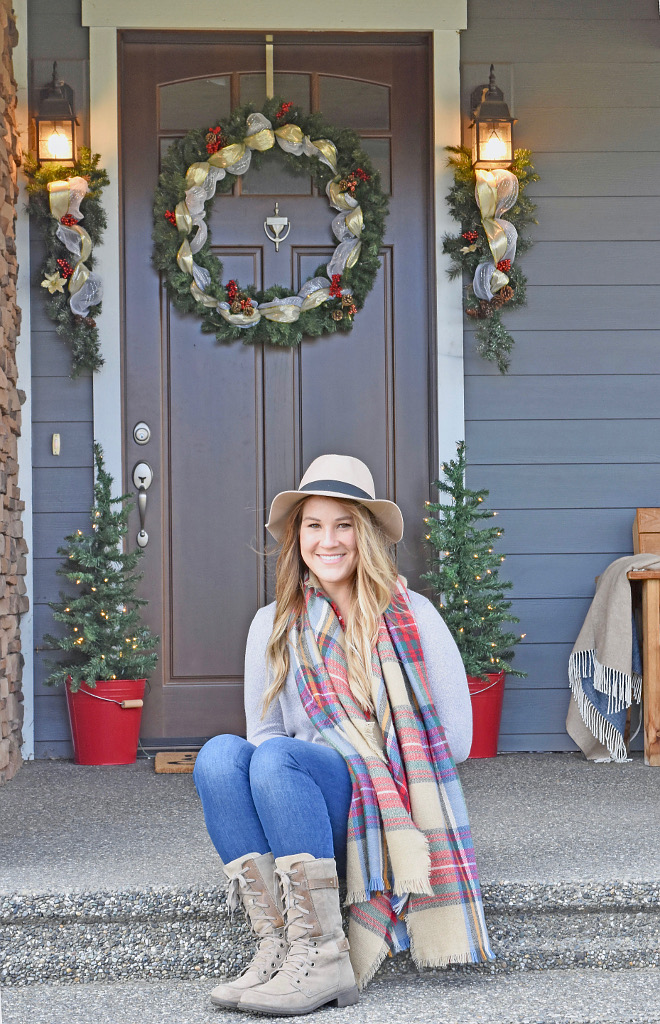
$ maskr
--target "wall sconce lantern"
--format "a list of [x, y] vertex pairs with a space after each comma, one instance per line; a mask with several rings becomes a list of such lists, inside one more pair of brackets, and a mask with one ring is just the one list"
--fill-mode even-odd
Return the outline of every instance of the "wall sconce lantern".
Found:
[[75, 128], [78, 123], [73, 107], [73, 90], [69, 85], [57, 79], [57, 62], [54, 62], [52, 80], [47, 86], [40, 90], [38, 112], [35, 118], [37, 151], [37, 158], [39, 165], [54, 163], [61, 165], [73, 165], [75, 157]]
[[494, 65], [490, 65], [489, 86], [483, 85], [474, 90], [471, 97], [473, 120], [470, 126], [473, 130], [472, 164], [475, 169], [508, 169], [513, 161], [513, 127], [517, 119], [511, 117], [508, 106], [504, 100], [504, 94], [495, 84]]

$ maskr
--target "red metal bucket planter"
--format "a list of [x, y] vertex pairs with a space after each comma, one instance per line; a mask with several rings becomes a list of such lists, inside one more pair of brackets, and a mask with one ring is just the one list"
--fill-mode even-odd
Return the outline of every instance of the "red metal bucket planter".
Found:
[[487, 758], [496, 756], [497, 752], [504, 691], [505, 673], [503, 672], [489, 674], [484, 678], [467, 677], [472, 704], [473, 718], [473, 739], [469, 758]]
[[136, 762], [144, 692], [146, 679], [134, 680], [107, 680], [97, 681], [96, 688], [90, 688], [83, 682], [77, 692], [71, 693], [68, 682], [66, 688], [67, 702], [73, 742], [75, 763], [87, 765], [113, 765], [130, 764]]

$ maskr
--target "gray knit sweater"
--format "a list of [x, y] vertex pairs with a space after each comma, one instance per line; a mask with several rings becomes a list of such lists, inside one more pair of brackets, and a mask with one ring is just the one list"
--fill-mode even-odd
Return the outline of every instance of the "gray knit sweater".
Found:
[[[472, 712], [465, 671], [456, 645], [439, 613], [427, 598], [412, 591], [407, 591], [418, 628], [428, 674], [431, 694], [455, 762], [465, 761], [469, 753], [472, 737]], [[259, 609], [252, 622], [247, 639], [245, 662], [245, 706], [248, 741], [256, 745], [273, 736], [288, 736], [312, 742], [325, 742], [310, 721], [302, 705], [292, 670], [288, 673], [283, 690], [270, 707], [267, 716], [262, 720], [262, 699], [267, 683], [265, 651], [273, 627], [275, 602]]]

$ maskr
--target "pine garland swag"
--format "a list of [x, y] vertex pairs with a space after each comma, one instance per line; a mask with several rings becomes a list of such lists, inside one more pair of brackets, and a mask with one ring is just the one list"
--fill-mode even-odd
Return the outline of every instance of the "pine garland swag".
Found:
[[[529, 225], [537, 223], [534, 217], [536, 206], [528, 197], [525, 190], [529, 184], [539, 180], [532, 163], [531, 152], [525, 148], [515, 151], [511, 172], [518, 178], [519, 194], [516, 205], [504, 215], [518, 231], [516, 261], [506, 270], [511, 286], [504, 296], [496, 296], [492, 303], [479, 300], [468, 284], [465, 299], [465, 313], [478, 321], [476, 331], [477, 351], [484, 359], [496, 363], [501, 373], [507, 373], [514, 340], [502, 322], [501, 309], [515, 309], [526, 304], [526, 278], [518, 263], [518, 257], [526, 252], [533, 244], [524, 231]], [[451, 216], [461, 224], [461, 232], [443, 236], [443, 251], [452, 261], [447, 274], [451, 280], [465, 273], [471, 282], [478, 265], [491, 256], [475, 195], [476, 176], [472, 166], [470, 148], [461, 147], [446, 147], [449, 154], [448, 165], [454, 171], [454, 183], [446, 196]]]
[[75, 693], [83, 682], [94, 689], [98, 680], [146, 678], [157, 664], [157, 655], [154, 650], [160, 639], [140, 622], [140, 608], [148, 602], [136, 595], [136, 587], [143, 574], [135, 572], [144, 550], [122, 551], [122, 542], [127, 532], [129, 514], [133, 506], [127, 502], [131, 495], [111, 498], [112, 478], [106, 470], [101, 445], [94, 443], [96, 472], [90, 534], [79, 530], [65, 538], [66, 545], [57, 549], [65, 560], [56, 573], [70, 583], [73, 593], [60, 592], [59, 600], [50, 603], [54, 619], [64, 624], [65, 632], [63, 636], [45, 635], [44, 639], [51, 650], [65, 651], [65, 658], [48, 664], [52, 671], [44, 684], [52, 686], [63, 684], [71, 677], [70, 690]]
[[497, 526], [483, 526], [483, 522], [497, 514], [484, 506], [487, 490], [471, 490], [465, 486], [466, 454], [465, 441], [457, 443], [457, 458], [443, 465], [444, 479], [434, 481], [434, 486], [449, 500], [437, 502], [426, 502], [426, 539], [433, 552], [429, 559], [430, 570], [421, 577], [432, 585], [435, 603], [458, 646], [467, 674], [481, 679], [490, 673], [504, 671], [508, 674], [523, 677], [525, 673], [513, 670], [510, 663], [517, 643], [523, 638], [519, 635], [501, 630], [505, 622], [517, 623], [519, 619], [510, 613], [511, 602], [505, 599], [505, 591], [512, 589], [512, 582], [499, 579], [499, 570], [505, 557], [494, 552], [494, 546], [504, 532]]
[[[351, 129], [334, 127], [319, 113], [305, 114], [298, 108], [275, 97], [258, 110], [251, 103], [235, 109], [229, 117], [218, 121], [212, 129], [196, 128], [172, 143], [164, 159], [154, 200], [153, 263], [162, 276], [173, 305], [183, 313], [195, 313], [202, 319], [201, 331], [214, 334], [219, 343], [230, 343], [239, 339], [246, 344], [262, 342], [283, 347], [298, 346], [303, 336], [316, 337], [337, 331], [348, 332], [353, 328], [353, 314], [361, 310], [380, 266], [379, 252], [382, 244], [389, 201], [381, 187], [379, 174], [362, 148], [360, 137]], [[206, 161], [220, 139], [224, 147], [244, 140], [248, 114], [260, 112], [277, 128], [287, 124], [297, 125], [310, 139], [328, 138], [337, 148], [339, 177], [354, 182], [352, 194], [364, 211], [364, 227], [360, 237], [362, 246], [358, 262], [342, 274], [341, 288], [350, 292], [351, 306], [343, 301], [338, 288], [328, 301], [312, 309], [305, 310], [294, 323], [282, 323], [262, 317], [255, 325], [245, 329], [225, 321], [214, 308], [200, 306], [190, 291], [191, 277], [179, 268], [176, 260], [182, 237], [176, 227], [175, 209], [185, 196], [185, 175], [191, 164]], [[296, 156], [276, 149], [288, 168], [298, 175], [310, 175], [319, 191], [324, 194], [327, 183], [337, 175], [316, 157]], [[211, 231], [194, 262], [209, 272], [211, 280], [204, 293], [220, 301], [229, 301], [228, 285], [222, 282], [222, 264], [211, 250]], [[238, 300], [252, 299], [262, 303], [291, 295], [291, 289], [276, 284], [263, 291], [248, 285], [239, 289]], [[216, 195], [231, 192], [238, 177], [228, 172], [216, 187]], [[261, 167], [271, 151], [263, 152], [252, 152], [252, 167]], [[313, 276], [327, 276], [324, 262], [315, 271]], [[207, 212], [212, 204], [211, 198], [206, 204]], [[357, 168], [365, 173], [356, 176]]]
[[[66, 179], [75, 176], [84, 177], [89, 183], [89, 190], [81, 202], [81, 212], [84, 216], [83, 225], [95, 247], [100, 244], [107, 223], [101, 200], [103, 188], [110, 183], [106, 170], [99, 167], [100, 154], [92, 154], [88, 148], [82, 146], [73, 167], [54, 165], [41, 167], [32, 155], [25, 156], [24, 168], [28, 181], [28, 211], [43, 232], [46, 246], [46, 254], [40, 270], [40, 282], [52, 275], [62, 274], [62, 262], [67, 263], [72, 256], [56, 235], [58, 223], [51, 214], [47, 186], [49, 182]], [[57, 333], [70, 345], [72, 352], [72, 378], [87, 370], [93, 372], [99, 370], [104, 361], [101, 355], [96, 319], [100, 313], [102, 304], [91, 307], [86, 317], [76, 316], [70, 308], [68, 290], [54, 291], [46, 295], [48, 316], [54, 321]], [[86, 261], [88, 268], [93, 269], [95, 261], [93, 253]]]

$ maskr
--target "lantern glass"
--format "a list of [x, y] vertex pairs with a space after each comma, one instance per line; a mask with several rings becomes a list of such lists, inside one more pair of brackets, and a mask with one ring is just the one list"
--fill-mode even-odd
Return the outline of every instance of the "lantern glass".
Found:
[[40, 164], [48, 163], [67, 164], [73, 164], [74, 154], [74, 119], [53, 120], [49, 119], [39, 119], [37, 124], [38, 138], [38, 160]]
[[473, 146], [472, 161], [474, 167], [484, 169], [507, 168], [511, 165], [513, 158], [512, 129], [511, 121], [505, 120], [481, 120], [475, 117], [473, 132]]

